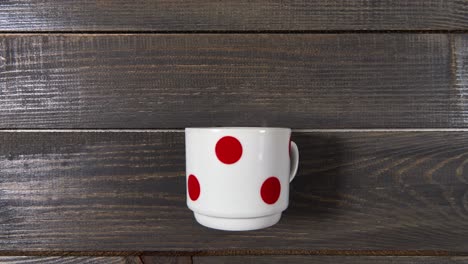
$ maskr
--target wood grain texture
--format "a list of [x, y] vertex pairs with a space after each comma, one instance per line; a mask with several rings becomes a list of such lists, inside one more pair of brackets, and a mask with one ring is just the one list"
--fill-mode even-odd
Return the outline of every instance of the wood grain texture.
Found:
[[1, 132], [0, 137], [0, 251], [23, 251], [27, 252], [56, 251], [97, 251], [104, 252], [127, 251], [174, 251], [190, 253], [205, 251], [272, 252], [300, 251], [306, 253], [316, 250], [428, 250], [467, 253], [468, 217], [468, 134], [464, 132], [392, 132], [356, 133], [295, 133], [293, 137], [301, 151], [300, 171], [291, 186], [290, 206], [278, 225], [267, 229], [249, 232], [226, 232], [207, 229], [197, 224], [185, 204], [184, 133], [176, 132], [134, 133], [15, 133]]
[[467, 127], [467, 72], [465, 67], [467, 38], [463, 35], [451, 37], [441, 34], [358, 34], [288, 35], [250, 34], [227, 35], [207, 34], [137, 35], [0, 35], [0, 128], [181, 128], [189, 126], [283, 126], [297, 128], [427, 128]]
[[132, 1], [116, 0], [112, 1], [92, 0], [78, 0], [71, 2], [47, 0], [34, 1], [20, 0], [0, 1], [0, 30], [5, 31], [171, 31], [225, 31], [316, 30], [465, 30], [468, 25], [468, 2], [464, 0], [452, 0], [440, 1], [434, 0], [360, 1], [341, 1], [299, 0], [289, 1], [271, 0], [241, 1], [213, 0], [197, 1], [193, 0], [185, 1], [144, 0]]
[[349, 257], [343, 256], [219, 256], [217, 257], [194, 257], [193, 264], [236, 264], [240, 263], [247, 264], [281, 264], [285, 263], [292, 264], [334, 264], [338, 263], [349, 264], [373, 264], [377, 263], [386, 264], [451, 264], [464, 264], [468, 263], [468, 257], [403, 257], [387, 256], [381, 257], [353, 256]]
[[138, 256], [132, 257], [70, 257], [72, 256], [64, 257], [55, 256], [53, 257], [47, 257], [25, 256], [0, 256], [0, 263], [5, 264], [143, 264]]
[[190, 256], [142, 256], [141, 259], [144, 264], [192, 264], [192, 260]]
[[464, 114], [459, 115], [456, 117], [454, 117], [455, 122], [463, 122], [468, 120], [468, 58], [468, 37], [467, 33], [462, 35], [453, 35], [452, 38], [453, 48], [454, 54], [452, 54], [453, 59], [452, 66], [455, 70], [453, 72], [455, 73], [453, 79], [454, 84], [455, 82], [455, 92], [458, 96], [458, 104], [459, 112]]

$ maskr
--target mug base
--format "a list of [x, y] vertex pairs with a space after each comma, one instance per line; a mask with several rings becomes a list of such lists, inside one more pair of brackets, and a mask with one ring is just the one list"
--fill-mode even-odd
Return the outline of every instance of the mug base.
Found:
[[194, 213], [195, 218], [199, 224], [210, 228], [229, 231], [244, 231], [260, 229], [264, 228], [269, 227], [279, 222], [282, 213], [262, 217], [252, 218], [224, 218], [208, 216], [196, 213]]

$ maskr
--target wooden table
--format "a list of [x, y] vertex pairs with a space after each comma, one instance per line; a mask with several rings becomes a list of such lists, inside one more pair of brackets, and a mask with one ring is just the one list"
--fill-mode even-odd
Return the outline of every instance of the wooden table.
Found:
[[[94, 0], [52, 1], [5, 0], [0, 5], [0, 263], [332, 263], [468, 263], [468, 187], [468, 0], [325, 1], [311, 0], [277, 1], [230, 1]], [[207, 229], [197, 224], [185, 204], [184, 126], [280, 126], [294, 128], [293, 138], [300, 146], [301, 160], [299, 174], [291, 186], [290, 206], [279, 224], [267, 229], [248, 232], [226, 232]]]

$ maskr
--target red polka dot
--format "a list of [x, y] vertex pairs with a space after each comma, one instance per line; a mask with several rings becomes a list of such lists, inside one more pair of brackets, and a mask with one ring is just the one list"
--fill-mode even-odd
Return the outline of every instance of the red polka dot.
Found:
[[192, 201], [196, 201], [199, 198], [200, 194], [200, 185], [198, 180], [195, 176], [191, 174], [188, 179], [188, 190], [189, 196]]
[[217, 157], [220, 161], [226, 164], [232, 164], [236, 162], [241, 158], [243, 150], [242, 147], [241, 143], [235, 137], [229, 136], [225, 136], [218, 141], [216, 145], [215, 150]]
[[261, 196], [264, 202], [268, 204], [274, 204], [278, 199], [280, 195], [281, 190], [281, 186], [280, 182], [277, 178], [273, 176], [264, 181], [261, 188]]

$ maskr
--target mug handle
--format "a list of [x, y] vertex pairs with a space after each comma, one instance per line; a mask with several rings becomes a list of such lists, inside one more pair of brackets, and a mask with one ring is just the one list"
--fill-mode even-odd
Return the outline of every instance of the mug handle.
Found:
[[290, 170], [290, 183], [295, 177], [298, 169], [299, 161], [299, 151], [297, 146], [295, 142], [291, 141], [290, 152], [290, 165], [291, 163]]

